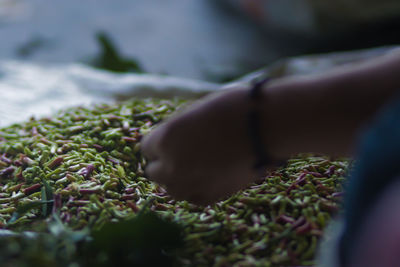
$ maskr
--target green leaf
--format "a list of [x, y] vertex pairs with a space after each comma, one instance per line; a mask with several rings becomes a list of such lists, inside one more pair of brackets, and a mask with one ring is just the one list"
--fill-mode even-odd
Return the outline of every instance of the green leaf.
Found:
[[39, 207], [43, 205], [44, 206], [48, 204], [53, 202], [53, 200], [48, 200], [50, 201], [34, 201], [21, 205], [18, 206], [16, 211], [14, 212], [12, 216], [8, 222], [8, 224], [11, 224], [18, 220], [21, 217], [33, 209], [39, 208]]
[[143, 73], [143, 70], [138, 62], [134, 59], [125, 57], [120, 54], [109, 36], [104, 32], [99, 32], [96, 36], [99, 45], [101, 49], [100, 53], [93, 61], [91, 65], [98, 68], [105, 69], [110, 71], [119, 72], [124, 72]]
[[86, 227], [80, 230], [73, 230], [63, 223], [60, 218], [58, 213], [53, 213], [51, 222], [49, 224], [49, 230], [52, 235], [58, 237], [60, 237], [62, 240], [67, 241], [73, 244], [76, 243], [83, 241], [88, 241], [90, 238], [90, 232], [89, 228]]
[[[50, 185], [49, 185], [45, 179], [42, 179], [43, 186], [41, 190], [42, 201], [46, 201], [53, 200], [53, 190]], [[53, 205], [53, 201], [49, 202], [47, 202], [47, 204], [42, 206], [42, 213], [43, 217], [46, 217], [51, 214], [52, 209]]]
[[130, 265], [135, 266], [167, 266], [172, 264], [171, 260], [165, 252], [179, 247], [183, 244], [182, 233], [180, 226], [174, 223], [163, 220], [153, 212], [148, 211], [139, 213], [135, 218], [115, 223], [110, 223], [106, 224], [100, 229], [92, 233], [93, 240], [89, 244], [87, 250], [87, 254], [91, 254], [93, 257], [88, 257], [89, 263], [98, 266], [107, 266], [114, 264], [124, 266]]

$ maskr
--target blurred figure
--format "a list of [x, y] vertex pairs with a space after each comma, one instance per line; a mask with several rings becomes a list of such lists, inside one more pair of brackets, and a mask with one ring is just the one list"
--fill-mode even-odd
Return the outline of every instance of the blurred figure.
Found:
[[388, 104], [382, 112], [376, 116], [375, 121], [370, 128], [362, 137], [356, 163], [347, 191], [345, 207], [345, 218], [344, 230], [339, 243], [339, 250], [342, 266], [380, 266], [384, 267], [399, 266], [400, 262], [400, 230], [399, 226], [400, 222], [400, 97]]

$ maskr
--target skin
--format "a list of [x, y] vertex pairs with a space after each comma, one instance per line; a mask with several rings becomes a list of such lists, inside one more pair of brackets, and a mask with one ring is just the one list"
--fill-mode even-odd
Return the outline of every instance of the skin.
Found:
[[[287, 79], [272, 81], [263, 88], [259, 106], [262, 123], [261, 135], [266, 146], [265, 151], [274, 159], [286, 159], [296, 153], [312, 152], [333, 155], [351, 155], [359, 132], [382, 106], [400, 90], [400, 52], [396, 51], [366, 63], [338, 68], [322, 74], [309, 76], [298, 76]], [[149, 161], [146, 172], [149, 178], [165, 186], [170, 194], [178, 199], [185, 199], [197, 204], [210, 204], [245, 187], [260, 176], [252, 167], [256, 160], [247, 131], [247, 115], [251, 105], [248, 95], [248, 88], [231, 88], [207, 97], [166, 121], [144, 138], [142, 145], [142, 151]]]

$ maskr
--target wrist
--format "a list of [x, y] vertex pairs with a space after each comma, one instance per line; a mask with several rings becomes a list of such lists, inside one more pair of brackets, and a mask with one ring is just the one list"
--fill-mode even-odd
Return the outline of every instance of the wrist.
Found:
[[265, 143], [272, 158], [281, 160], [286, 159], [298, 153], [313, 152], [308, 149], [313, 149], [312, 141], [312, 128], [317, 128], [321, 120], [317, 119], [318, 114], [317, 110], [319, 105], [318, 96], [310, 94], [309, 86], [307, 80], [290, 78], [281, 80], [274, 81], [263, 87], [262, 94], [262, 101], [263, 103], [261, 112], [263, 120], [262, 130]]
[[270, 81], [270, 78], [265, 78], [254, 81], [248, 91], [248, 99], [250, 103], [249, 111], [247, 113], [247, 130], [250, 143], [253, 153], [256, 159], [253, 168], [261, 174], [264, 172], [266, 167], [276, 166], [281, 164], [282, 162], [270, 156], [270, 154], [265, 143], [265, 135], [263, 134], [263, 130], [265, 131], [263, 116], [262, 110], [263, 106], [268, 105], [268, 99], [265, 98], [265, 94], [263, 92]]
[[277, 158], [287, 158], [293, 155], [301, 153], [319, 153], [333, 155], [344, 155], [348, 154], [351, 147], [352, 139], [354, 132], [352, 129], [353, 125], [349, 125], [345, 115], [339, 115], [338, 112], [342, 109], [337, 98], [332, 96], [333, 91], [321, 85], [320, 81], [306, 76], [291, 78], [278, 81], [264, 89], [263, 93], [268, 104], [264, 105], [263, 113], [265, 117], [264, 131], [267, 144], [273, 156]]

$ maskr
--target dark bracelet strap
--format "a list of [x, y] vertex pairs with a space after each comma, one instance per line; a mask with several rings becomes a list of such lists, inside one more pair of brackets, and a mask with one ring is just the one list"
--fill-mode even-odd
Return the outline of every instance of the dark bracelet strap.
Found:
[[263, 85], [264, 85], [270, 81], [270, 78], [266, 77], [266, 78], [259, 79], [254, 81], [252, 86], [250, 90], [250, 99], [254, 102], [259, 102]]
[[269, 80], [269, 78], [263, 78], [265, 79], [258, 80], [254, 82], [249, 92], [249, 97], [251, 102], [251, 106], [248, 115], [248, 129], [249, 135], [253, 150], [256, 156], [256, 160], [254, 168], [261, 173], [262, 173], [267, 165], [271, 163], [271, 162], [266, 152], [261, 132], [261, 120], [259, 104], [261, 100], [260, 98], [263, 85], [265, 85]]

